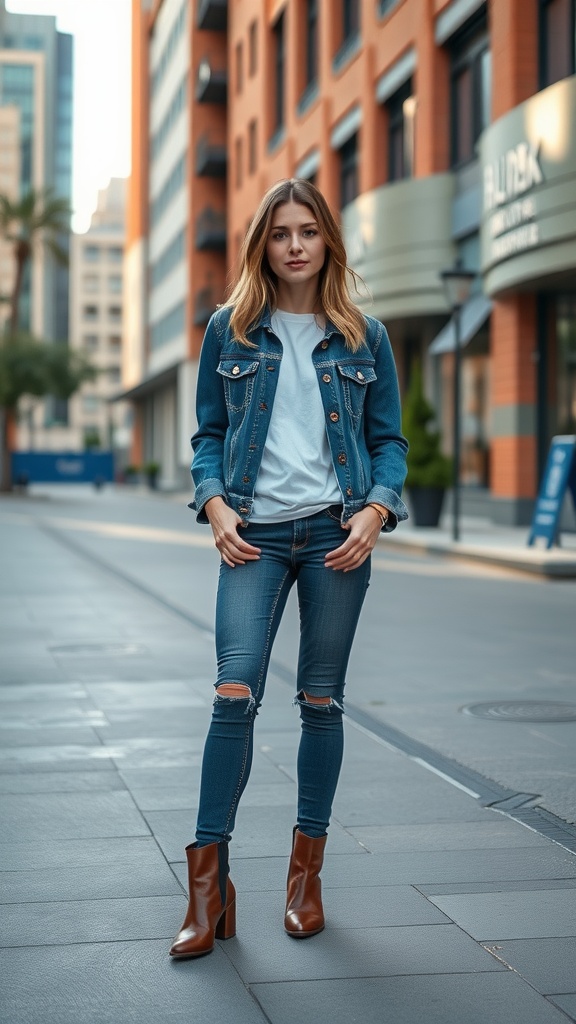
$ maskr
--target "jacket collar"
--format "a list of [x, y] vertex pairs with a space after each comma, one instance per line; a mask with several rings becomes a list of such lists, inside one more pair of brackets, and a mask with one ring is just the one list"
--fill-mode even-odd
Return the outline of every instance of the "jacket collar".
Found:
[[[259, 316], [250, 327], [250, 332], [260, 327], [267, 329], [271, 329], [271, 323], [272, 313], [267, 303]], [[329, 337], [333, 334], [340, 333], [334, 324], [326, 317], [326, 326], [325, 337]]]

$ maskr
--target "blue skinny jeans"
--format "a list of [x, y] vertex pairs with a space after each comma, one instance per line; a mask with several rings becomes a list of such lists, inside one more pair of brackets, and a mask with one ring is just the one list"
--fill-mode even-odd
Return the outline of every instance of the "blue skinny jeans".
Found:
[[[314, 515], [293, 521], [270, 524], [251, 523], [241, 531], [243, 538], [261, 549], [260, 559], [233, 568], [221, 562], [216, 611], [217, 687], [227, 682], [247, 686], [247, 697], [215, 695], [212, 718], [204, 749], [196, 837], [198, 845], [230, 840], [238, 805], [248, 780], [252, 763], [254, 722], [263, 698], [271, 650], [292, 584], [296, 583], [300, 616], [300, 643], [297, 671], [297, 697], [302, 724], [297, 763], [298, 797], [297, 828], [311, 838], [326, 835], [343, 755], [343, 702], [346, 671], [357, 623], [370, 578], [370, 559], [348, 573], [325, 568], [324, 555], [344, 542], [347, 535], [340, 525], [340, 506], [334, 506]], [[312, 704], [304, 696], [330, 697], [330, 703]]]

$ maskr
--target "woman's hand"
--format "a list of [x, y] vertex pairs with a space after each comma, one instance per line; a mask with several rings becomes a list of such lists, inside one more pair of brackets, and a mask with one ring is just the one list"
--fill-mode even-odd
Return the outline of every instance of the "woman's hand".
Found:
[[369, 556], [381, 531], [382, 523], [377, 511], [370, 506], [366, 506], [351, 517], [342, 528], [349, 531], [349, 536], [343, 544], [326, 555], [325, 564], [327, 568], [346, 572], [358, 568]]
[[259, 559], [260, 549], [245, 542], [238, 534], [238, 527], [242, 525], [242, 519], [224, 501], [219, 495], [206, 502], [205, 510], [213, 532], [216, 547], [220, 553], [224, 562], [231, 567], [242, 565], [247, 561]]

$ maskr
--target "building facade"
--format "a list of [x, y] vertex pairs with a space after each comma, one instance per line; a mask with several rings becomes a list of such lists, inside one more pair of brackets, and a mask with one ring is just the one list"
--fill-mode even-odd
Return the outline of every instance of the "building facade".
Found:
[[125, 292], [124, 375], [125, 394], [134, 403], [134, 463], [157, 462], [161, 465], [160, 480], [165, 487], [188, 485], [196, 369], [204, 328], [213, 309], [224, 297], [226, 269], [226, 139], [227, 59], [226, 4], [193, 4], [186, 0], [133, 0], [133, 101], [132, 171], [129, 194]]
[[87, 446], [115, 450], [118, 466], [127, 462], [131, 438], [131, 409], [128, 403], [110, 401], [117, 395], [121, 385], [123, 303], [123, 269], [126, 210], [126, 179], [112, 179], [107, 187], [99, 192], [96, 206], [88, 232], [71, 236], [70, 287], [70, 345], [84, 353], [99, 372], [95, 380], [84, 384], [69, 400], [69, 426], [65, 436], [58, 438], [58, 446], [82, 451]]
[[[191, 23], [227, 7], [227, 269], [232, 278], [243, 234], [265, 188], [282, 177], [303, 176], [315, 181], [342, 219], [350, 262], [369, 288], [357, 298], [363, 309], [387, 323], [404, 391], [416, 360], [422, 364], [447, 453], [451, 447], [454, 336], [439, 273], [459, 263], [476, 274], [472, 295], [462, 312], [463, 376], [461, 476], [466, 485], [466, 508], [510, 525], [528, 522], [551, 436], [576, 432], [576, 89], [574, 0], [259, 0], [188, 4]], [[199, 341], [196, 336], [188, 354], [193, 366]], [[193, 132], [197, 107], [190, 110], [189, 124]], [[155, 4], [156, 17], [169, 2]], [[200, 74], [191, 56], [191, 74]], [[191, 294], [196, 282], [189, 272]]]

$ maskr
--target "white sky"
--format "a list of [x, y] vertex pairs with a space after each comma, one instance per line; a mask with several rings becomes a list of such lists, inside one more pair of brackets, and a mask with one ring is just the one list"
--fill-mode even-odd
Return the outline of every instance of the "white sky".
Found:
[[124, 177], [130, 173], [130, 128], [131, 0], [6, 0], [6, 9], [12, 13], [52, 15], [57, 17], [57, 29], [74, 35], [73, 203], [73, 230], [81, 232], [88, 229], [91, 214], [95, 208], [97, 190], [105, 187], [111, 177]]

